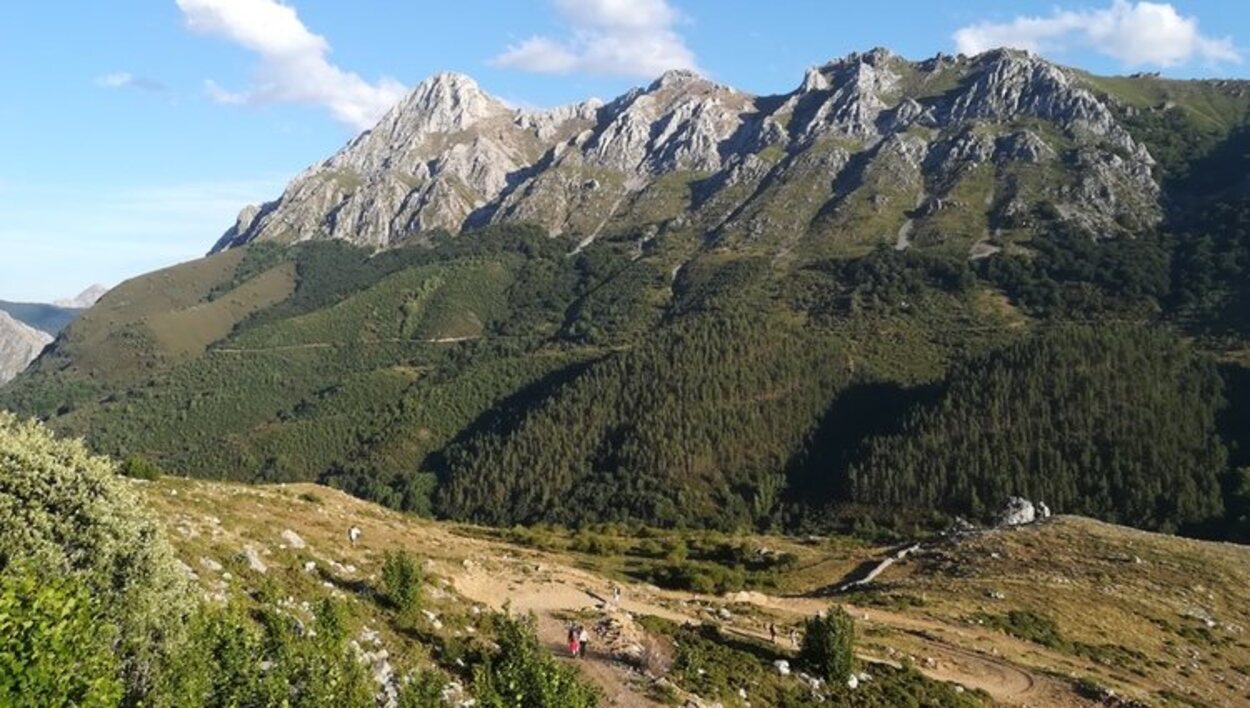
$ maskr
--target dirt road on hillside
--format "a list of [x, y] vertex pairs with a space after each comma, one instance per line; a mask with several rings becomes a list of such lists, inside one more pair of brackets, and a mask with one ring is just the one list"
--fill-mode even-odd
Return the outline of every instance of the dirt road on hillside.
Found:
[[[1086, 706], [1072, 694], [1067, 685], [1049, 676], [1040, 675], [996, 657], [959, 646], [942, 636], [951, 632], [951, 626], [880, 610], [847, 606], [848, 611], [862, 624], [886, 626], [904, 632], [922, 648], [925, 661], [917, 661], [916, 669], [930, 678], [986, 691], [996, 702], [1008, 705]], [[539, 581], [515, 578], [506, 583], [497, 572], [452, 572], [452, 580], [458, 592], [475, 601], [499, 610], [508, 602], [514, 611], [533, 612], [538, 618], [541, 635], [557, 654], [564, 654], [564, 624], [554, 617], [555, 613], [600, 609], [609, 590], [602, 579], [571, 568], [551, 568], [547, 578]], [[685, 602], [693, 606], [723, 603], [721, 598], [671, 592], [639, 585], [626, 587], [622, 609], [637, 615], [652, 615], [682, 623], [698, 623], [703, 619], [691, 613], [672, 609], [675, 603]], [[583, 667], [619, 705], [653, 705], [638, 693], [637, 674], [610, 658], [598, 657]], [[797, 621], [828, 608], [829, 600], [812, 598], [786, 598], [754, 593], [740, 593], [733, 598]], [[767, 640], [765, 632], [730, 624], [725, 631]], [[899, 665], [887, 657], [864, 654], [860, 657], [867, 662]]]
[[[310, 549], [319, 549], [341, 564], [355, 564], [365, 575], [378, 564], [386, 551], [403, 546], [428, 559], [430, 571], [468, 600], [500, 611], [508, 604], [515, 611], [535, 613], [541, 640], [562, 660], [576, 663], [600, 688], [612, 704], [624, 706], [657, 706], [646, 694], [654, 682], [611, 654], [600, 640], [585, 661], [567, 657], [565, 619], [570, 613], [585, 612], [603, 618], [604, 599], [610, 597], [611, 580], [572, 565], [568, 557], [465, 534], [453, 526], [419, 520], [375, 507], [329, 489], [304, 485], [269, 488], [189, 483], [179, 483], [182, 494], [170, 489], [154, 497], [170, 510], [172, 534], [187, 543], [205, 537], [234, 555], [246, 545], [276, 544], [278, 529], [296, 529]], [[886, 629], [891, 656], [879, 656], [881, 641], [861, 655], [865, 661], [894, 664], [910, 655], [917, 670], [930, 678], [984, 691], [1004, 705], [1086, 706], [1063, 680], [1029, 668], [1029, 664], [1063, 666], [1062, 660], [1036, 645], [1021, 642], [989, 629], [878, 609], [847, 606], [865, 637], [873, 627]], [[831, 605], [829, 598], [772, 596], [756, 592], [735, 593], [725, 597], [663, 590], [650, 585], [619, 582], [624, 592], [619, 615], [630, 625], [629, 616], [650, 615], [681, 623], [701, 623], [729, 609], [731, 616], [719, 620], [724, 631], [766, 640], [767, 621], [791, 627]], [[349, 545], [344, 534], [353, 525], [364, 532], [358, 545]], [[302, 491], [315, 496], [317, 503], [291, 504]], [[188, 510], [199, 507], [198, 521]]]

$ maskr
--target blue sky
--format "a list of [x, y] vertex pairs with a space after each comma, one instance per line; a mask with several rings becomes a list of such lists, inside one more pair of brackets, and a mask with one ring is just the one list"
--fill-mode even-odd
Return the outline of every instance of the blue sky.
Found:
[[1175, 0], [1170, 4], [1117, 0], [946, 0], [891, 0], [888, 4], [823, 0], [458, 0], [454, 2], [379, 0], [116, 0], [66, 4], [33, 0], [0, 2], [0, 272], [0, 299], [43, 300], [69, 296], [96, 281], [112, 286], [126, 277], [202, 255], [246, 204], [276, 197], [292, 175], [336, 150], [406, 89], [435, 71], [458, 70], [475, 76], [486, 90], [518, 106], [551, 106], [592, 96], [611, 97], [673, 65], [692, 66], [718, 80], [758, 93], [781, 93], [796, 87], [806, 68], [853, 51], [884, 45], [910, 58], [1007, 44], [1031, 48], [1058, 61], [1106, 74], [1155, 69], [1174, 77], [1250, 77], [1250, 3], [1221, 0]]

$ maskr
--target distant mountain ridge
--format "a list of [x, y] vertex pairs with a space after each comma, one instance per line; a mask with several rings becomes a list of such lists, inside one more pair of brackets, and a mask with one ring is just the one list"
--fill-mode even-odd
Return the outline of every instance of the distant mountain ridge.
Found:
[[0, 301], [0, 384], [10, 380], [19, 373], [66, 327], [103, 296], [108, 289], [101, 285], [93, 285], [74, 298], [58, 300], [51, 304]]
[[540, 112], [513, 110], [462, 74], [438, 74], [421, 83], [375, 126], [327, 160], [301, 173], [277, 200], [244, 210], [213, 252], [255, 241], [293, 242], [332, 237], [374, 248], [389, 246], [434, 230], [460, 231], [493, 223], [526, 222], [584, 241], [627, 230], [697, 233], [718, 244], [808, 240], [819, 248], [935, 245], [981, 257], [1035, 231], [1040, 221], [1064, 220], [1101, 236], [1148, 228], [1161, 219], [1160, 193], [1150, 152], [1120, 122], [1109, 98], [1096, 94], [1088, 76], [1012, 49], [910, 62], [881, 48], [811, 68], [795, 91], [779, 96], [754, 96], [685, 71], [670, 71], [646, 88], [633, 90], [605, 104], [592, 101]]
[[52, 304], [58, 307], [73, 309], [85, 309], [92, 306], [108, 291], [107, 287], [100, 284], [93, 284], [74, 297], [56, 300]]
[[82, 314], [83, 309], [63, 307], [45, 303], [36, 303], [0, 301], [0, 312], [5, 312], [16, 320], [45, 333], [55, 336]]

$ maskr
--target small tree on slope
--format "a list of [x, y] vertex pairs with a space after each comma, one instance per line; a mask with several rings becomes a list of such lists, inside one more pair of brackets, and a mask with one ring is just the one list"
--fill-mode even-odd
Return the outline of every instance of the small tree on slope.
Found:
[[839, 606], [824, 614], [807, 619], [799, 659], [814, 675], [831, 682], [844, 682], [851, 674], [854, 667], [854, 632], [853, 619]]

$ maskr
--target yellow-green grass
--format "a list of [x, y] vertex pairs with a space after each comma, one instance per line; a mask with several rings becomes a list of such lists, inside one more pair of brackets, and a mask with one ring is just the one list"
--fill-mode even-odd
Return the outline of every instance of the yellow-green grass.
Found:
[[186, 308], [158, 313], [144, 320], [163, 353], [173, 358], [183, 358], [202, 354], [209, 345], [229, 335], [238, 323], [251, 314], [287, 299], [295, 290], [295, 264], [288, 262], [273, 268], [252, 279], [221, 297]]

